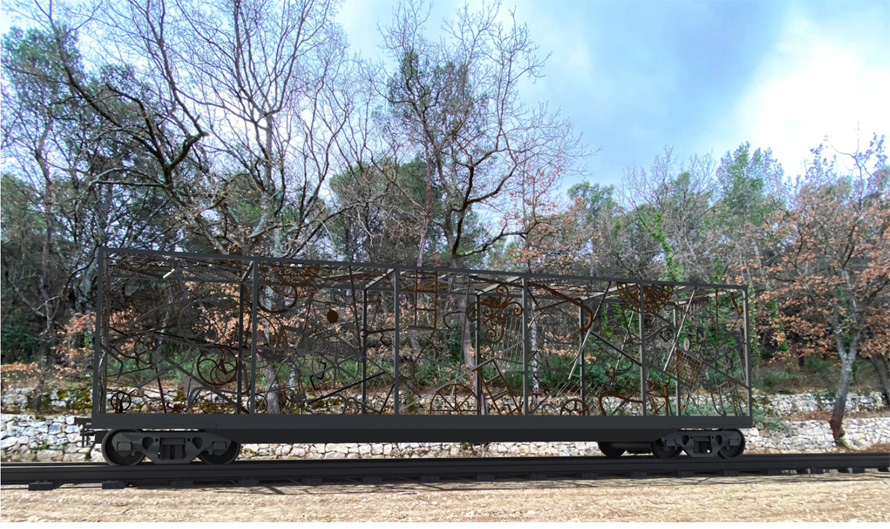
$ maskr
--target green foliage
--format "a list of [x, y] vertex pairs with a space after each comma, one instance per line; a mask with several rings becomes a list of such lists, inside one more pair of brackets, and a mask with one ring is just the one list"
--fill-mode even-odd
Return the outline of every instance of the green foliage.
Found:
[[790, 383], [797, 380], [797, 376], [793, 372], [781, 368], [777, 369], [772, 369], [761, 374], [760, 380], [755, 380], [755, 386], [765, 391], [771, 392], [776, 391], [787, 392]]
[[21, 362], [25, 363], [37, 360], [41, 341], [36, 337], [32, 323], [21, 317], [16, 309], [10, 316], [3, 317], [3, 323], [0, 329], [0, 349], [3, 363]]
[[2, 308], [0, 348], [3, 363], [36, 361], [42, 342], [40, 336], [42, 331], [40, 312], [33, 309], [39, 296], [37, 279], [40, 268], [41, 232], [44, 220], [36, 209], [35, 191], [31, 186], [4, 173], [2, 177], [2, 227], [0, 231], [0, 260], [2, 268], [2, 294], [0, 304]]
[[[424, 262], [443, 260], [447, 248], [443, 247], [438, 226], [444, 214], [443, 191], [435, 179], [428, 179], [426, 165], [422, 160], [417, 159], [401, 165], [387, 162], [372, 166], [358, 165], [330, 178], [336, 204], [356, 206], [331, 221], [330, 225], [332, 240], [339, 252], [355, 260], [385, 263], [406, 263], [413, 264], [417, 261], [421, 239], [425, 234]], [[471, 220], [469, 228], [473, 230], [478, 221]], [[425, 222], [427, 226], [426, 234], [421, 231]]]
[[829, 402], [834, 400], [835, 398], [835, 392], [831, 391], [822, 391], [815, 393], [817, 397]]
[[832, 367], [832, 363], [818, 355], [809, 355], [804, 358], [804, 368], [817, 373], [821, 378], [828, 378], [830, 368]]
[[783, 420], [762, 402], [755, 398], [752, 413], [753, 422], [755, 427], [762, 429], [773, 431], [786, 431], [790, 428], [788, 422]]
[[[462, 334], [458, 332], [452, 332], [447, 335], [445, 343], [445, 348], [447, 352], [449, 361], [456, 366], [462, 361], [461, 357], [462, 353]], [[455, 324], [455, 331], [460, 328]]]
[[[26, 108], [35, 113], [62, 118], [67, 116], [66, 87], [63, 81], [66, 74], [59, 59], [59, 48], [53, 34], [37, 29], [24, 30], [13, 26], [2, 38], [2, 66], [18, 101]], [[58, 30], [58, 35], [63, 36], [64, 51], [70, 59], [75, 75], [82, 75], [82, 66], [75, 33], [69, 32], [69, 28], [62, 26]]]
[[603, 186], [599, 184], [586, 181], [574, 185], [570, 187], [568, 193], [570, 198], [577, 202], [581, 206], [581, 210], [586, 214], [586, 220], [589, 222], [594, 220], [596, 216], [605, 211], [611, 213], [607, 211], [616, 206], [613, 196], [614, 192], [614, 186]]
[[746, 222], [754, 224], [762, 221], [767, 213], [779, 206], [779, 197], [766, 196], [766, 178], [781, 178], [783, 173], [781, 167], [773, 157], [771, 150], [763, 151], [757, 149], [751, 153], [750, 143], [744, 142], [731, 155], [727, 154], [721, 161], [721, 165], [717, 172], [717, 182], [721, 189], [722, 220], [731, 222], [736, 226]]
[[[664, 259], [664, 275], [663, 279], [667, 281], [681, 281], [685, 279], [683, 268], [681, 263], [674, 259], [674, 252], [667, 232], [665, 229], [663, 221], [663, 213], [647, 205], [637, 208], [636, 215], [638, 220], [650, 235], [659, 245], [663, 251]], [[688, 179], [688, 172], [685, 177]]]

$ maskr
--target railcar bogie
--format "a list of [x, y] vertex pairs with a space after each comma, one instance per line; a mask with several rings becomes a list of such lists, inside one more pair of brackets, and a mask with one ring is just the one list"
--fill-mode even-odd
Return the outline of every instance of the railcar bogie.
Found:
[[624, 447], [620, 446], [620, 443], [617, 443], [601, 441], [602, 442], [598, 442], [598, 447], [605, 457], [612, 458], [616, 458], [620, 457], [625, 454], [626, 450]]
[[240, 444], [215, 434], [201, 431], [154, 431], [132, 430], [113, 430], [106, 433], [101, 442], [102, 455], [108, 463], [121, 466], [135, 465], [147, 458], [152, 462], [158, 464], [186, 464], [197, 458], [209, 464], [228, 464], [236, 459], [240, 451]]
[[678, 446], [667, 446], [663, 437], [659, 439], [650, 442], [650, 450], [653, 455], [661, 459], [671, 459], [681, 454], [682, 448]]
[[723, 429], [719, 430], [686, 430], [673, 432], [648, 442], [632, 441], [598, 441], [599, 450], [608, 458], [617, 458], [627, 453], [634, 454], [650, 454], [661, 459], [672, 459], [683, 453], [691, 457], [700, 458], [711, 458], [718, 457], [726, 459], [736, 458], [742, 454], [745, 448], [745, 442], [744, 435], [737, 429]]

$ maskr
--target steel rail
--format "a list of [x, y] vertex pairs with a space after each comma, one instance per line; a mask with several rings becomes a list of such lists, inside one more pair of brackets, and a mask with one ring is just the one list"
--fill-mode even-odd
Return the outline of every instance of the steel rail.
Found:
[[732, 476], [742, 473], [780, 474], [784, 471], [817, 474], [830, 470], [859, 473], [869, 470], [890, 471], [890, 453], [830, 453], [825, 454], [788, 454], [747, 455], [731, 460], [682, 457], [664, 460], [648, 456], [627, 456], [616, 459], [601, 457], [526, 457], [454, 458], [244, 461], [218, 466], [196, 463], [184, 465], [157, 465], [145, 463], [134, 466], [113, 466], [103, 463], [3, 463], [0, 481], [3, 485], [28, 484], [30, 490], [49, 490], [63, 484], [102, 483], [103, 488], [122, 488], [129, 484], [148, 484], [190, 487], [196, 482], [236, 482], [240, 485], [255, 486], [261, 482], [300, 481], [305, 484], [321, 484], [322, 480], [354, 479], [369, 483], [378, 483], [383, 479], [418, 479], [432, 483], [442, 478], [468, 478], [490, 482], [495, 476], [516, 478], [543, 479], [550, 477], [579, 477], [592, 480], [605, 475], [644, 478], [650, 475], [675, 475], [688, 478], [696, 474], [716, 474]]

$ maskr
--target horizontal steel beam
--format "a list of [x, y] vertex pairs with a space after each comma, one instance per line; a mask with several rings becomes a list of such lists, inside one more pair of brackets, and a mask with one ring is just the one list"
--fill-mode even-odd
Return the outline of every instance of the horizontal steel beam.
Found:
[[378, 415], [300, 415], [236, 414], [102, 414], [92, 417], [93, 429], [199, 429], [213, 432], [239, 442], [295, 443], [300, 442], [448, 442], [617, 441], [649, 441], [679, 429], [728, 428], [746, 428], [752, 425], [750, 416], [715, 417], [711, 416], [524, 416]]
[[536, 273], [509, 271], [500, 271], [423, 266], [401, 265], [353, 262], [347, 262], [254, 256], [209, 254], [128, 249], [122, 248], [106, 248], [108, 258], [112, 258], [117, 254], [128, 254], [187, 259], [211, 262], [217, 260], [234, 260], [254, 262], [290, 264], [302, 264], [345, 269], [349, 268], [406, 271], [427, 271], [443, 273], [476, 274], [514, 278], [526, 277], [544, 279], [605, 282], [615, 282], [648, 285], [654, 284], [706, 288], [715, 288], [746, 291], [747, 287], [743, 285], [677, 282], [637, 279]]

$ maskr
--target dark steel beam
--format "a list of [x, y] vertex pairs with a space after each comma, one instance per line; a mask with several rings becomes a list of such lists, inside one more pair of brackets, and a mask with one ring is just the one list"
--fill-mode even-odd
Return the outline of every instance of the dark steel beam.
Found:
[[352, 268], [411, 271], [419, 270], [426, 271], [433, 271], [443, 273], [478, 274], [513, 277], [533, 277], [543, 279], [631, 283], [643, 285], [659, 284], [680, 287], [720, 288], [722, 290], [744, 290], [748, 287], [740, 285], [681, 282], [620, 278], [553, 274], [466, 269], [426, 266], [399, 265], [371, 263], [348, 262], [255, 256], [204, 254], [177, 252], [166, 252], [118, 248], [107, 248], [108, 252], [118, 254], [129, 254], [172, 257], [199, 260], [232, 260], [253, 261], [267, 263], [298, 264], [325, 266], [340, 268]]

